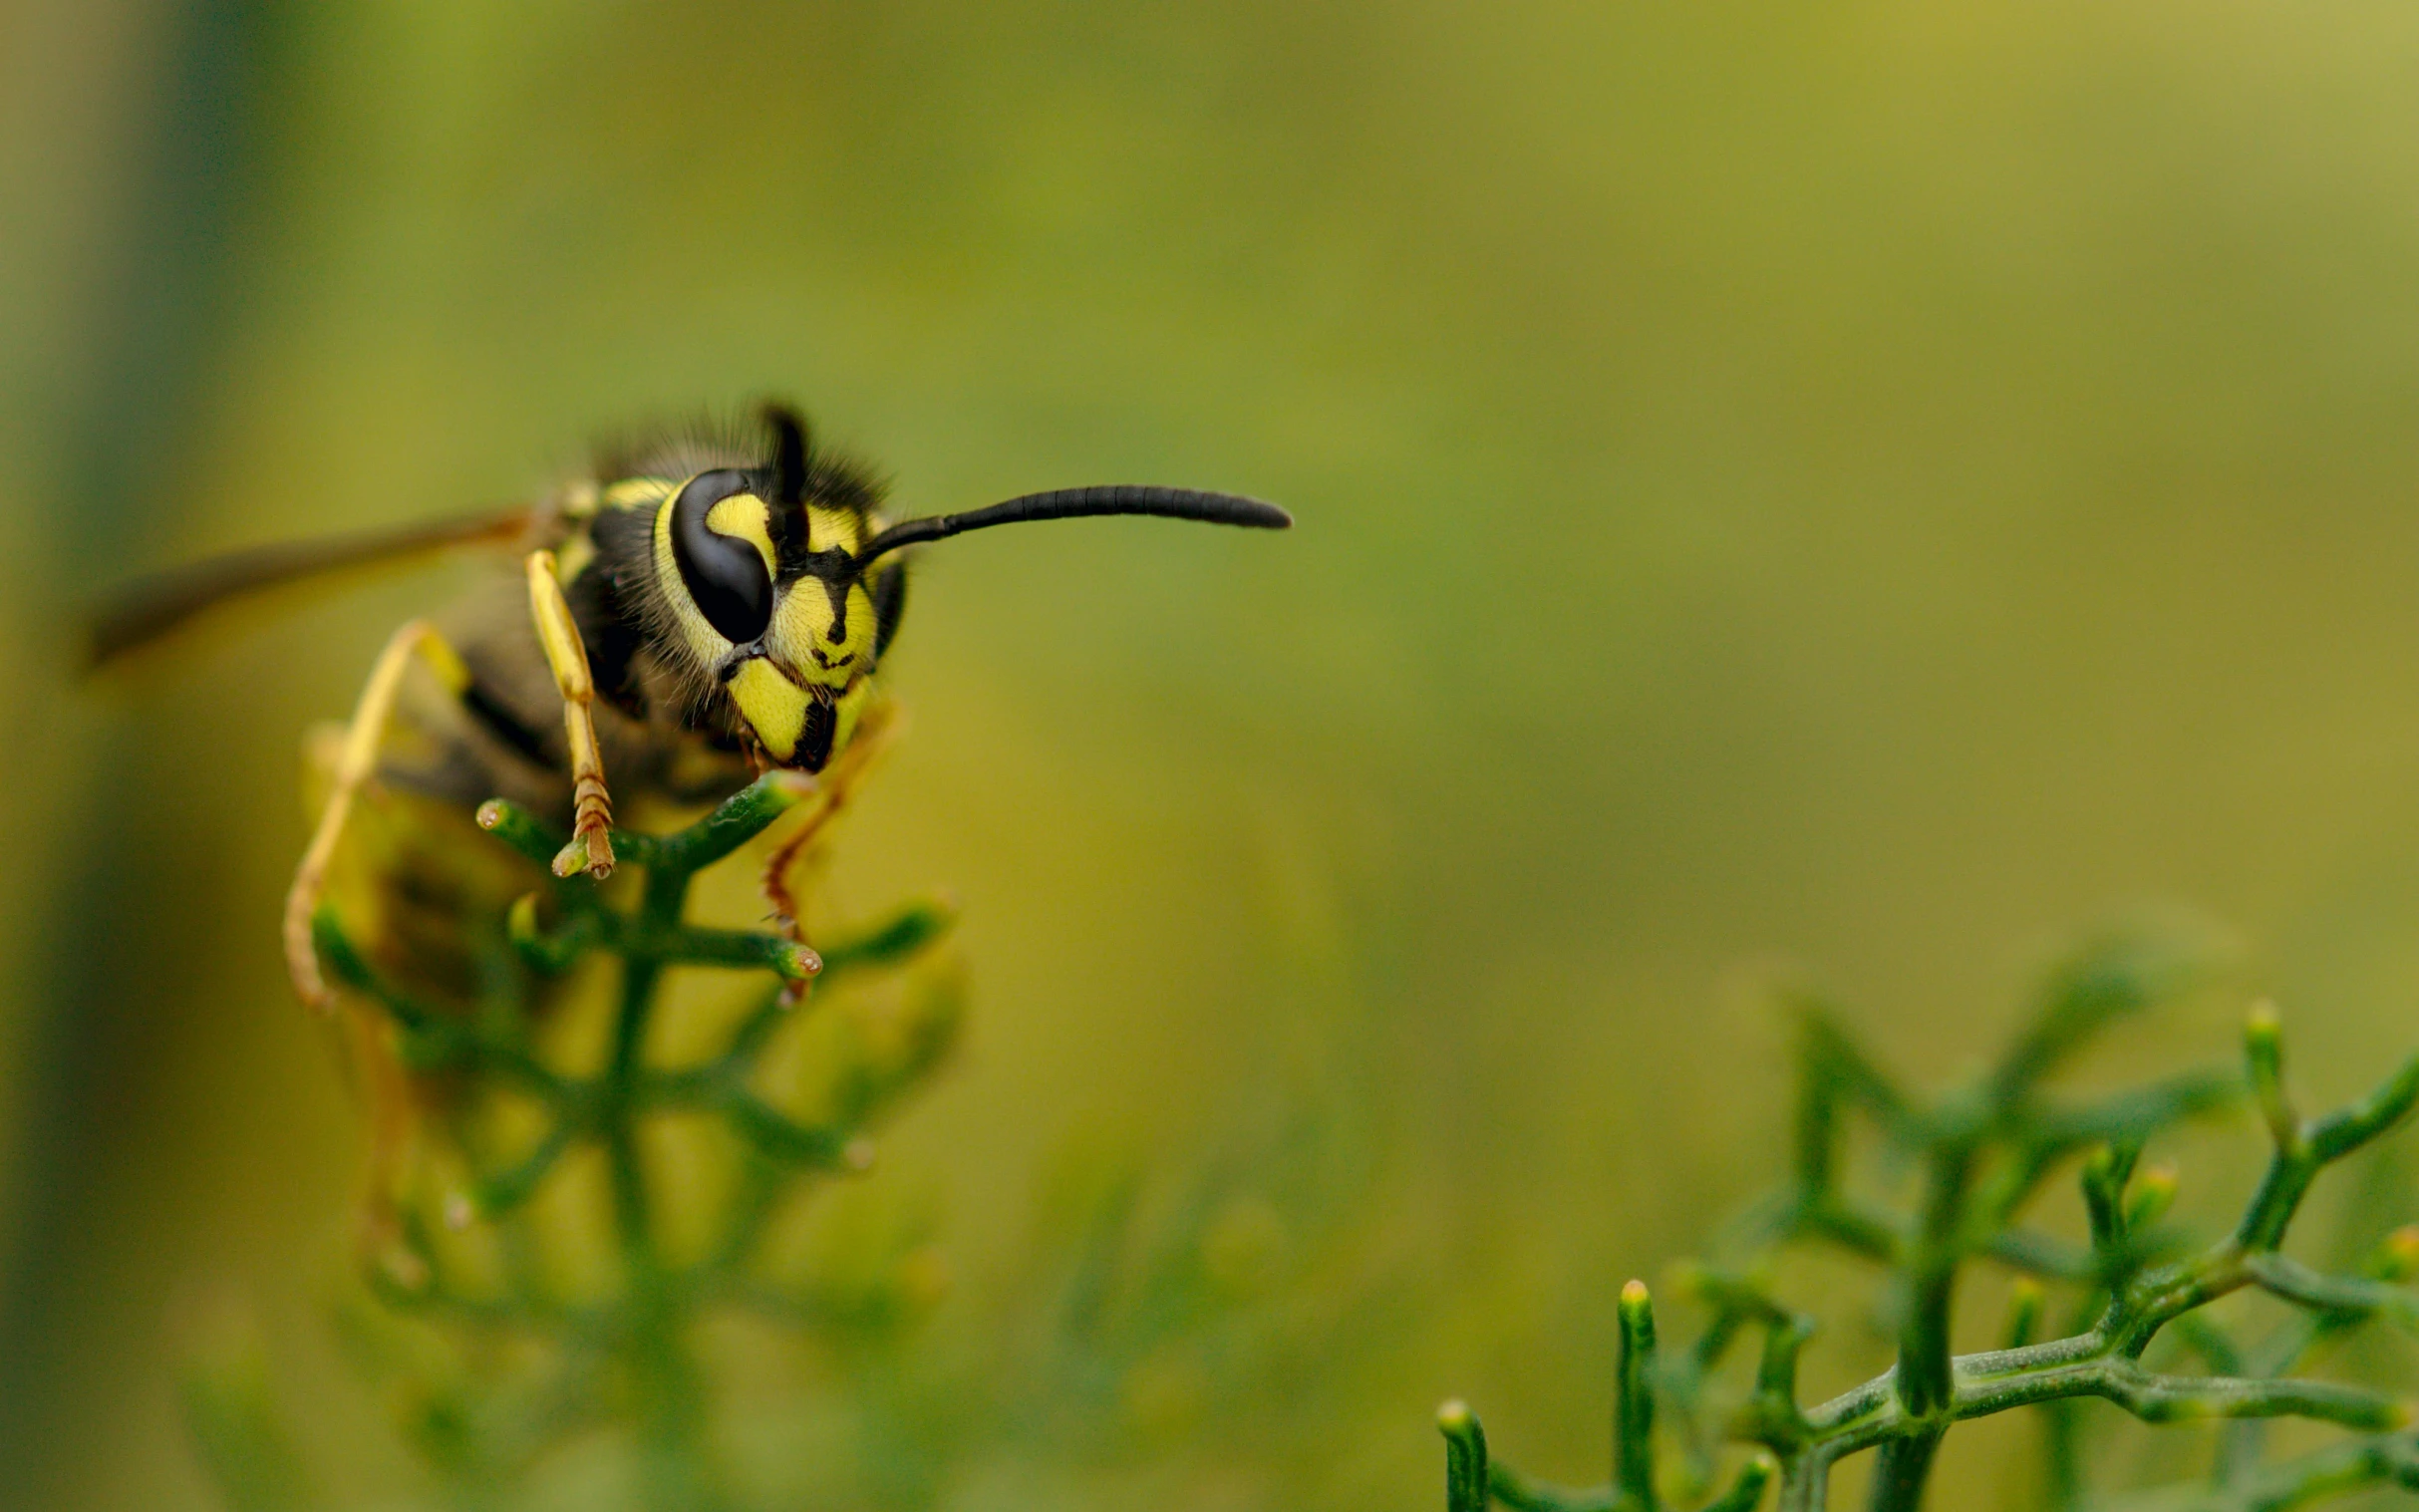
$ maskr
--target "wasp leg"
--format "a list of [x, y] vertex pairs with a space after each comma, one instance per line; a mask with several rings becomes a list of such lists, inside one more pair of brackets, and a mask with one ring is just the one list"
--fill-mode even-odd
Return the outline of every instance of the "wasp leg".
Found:
[[[427, 1098], [404, 1067], [393, 1038], [393, 1026], [379, 1009], [357, 999], [342, 1016], [331, 1013], [325, 1020], [336, 1037], [330, 1043], [350, 1091], [363, 1102], [368, 1112], [370, 1143], [364, 1165], [356, 1240], [362, 1261], [380, 1267], [389, 1278], [409, 1291], [419, 1292], [429, 1280], [427, 1263], [407, 1242], [401, 1215], [407, 1173], [427, 1114]], [[341, 766], [349, 736], [345, 727], [331, 722], [314, 728], [308, 748], [308, 761], [321, 780], [333, 780]]]
[[471, 674], [454, 651], [429, 622], [417, 619], [398, 629], [385, 645], [362, 692], [334, 762], [331, 788], [308, 847], [298, 865], [284, 905], [283, 940], [290, 976], [298, 994], [306, 1004], [323, 1010], [333, 1001], [319, 967], [312, 935], [312, 922], [329, 866], [358, 791], [375, 771], [379, 747], [411, 660], [417, 654], [457, 698], [470, 686]]
[[[760, 885], [778, 931], [795, 943], [806, 944], [802, 925], [803, 909], [789, 882], [790, 872], [822, 831], [847, 803], [855, 788], [896, 735], [900, 723], [888, 702], [874, 702], [864, 713], [850, 742], [818, 775], [815, 797], [798, 826], [767, 858]], [[793, 1002], [804, 995], [807, 983], [792, 983], [784, 993]]]
[[525, 560], [532, 618], [564, 706], [564, 719], [574, 791], [574, 830], [571, 842], [556, 856], [551, 866], [557, 876], [568, 876], [583, 867], [599, 880], [611, 874], [615, 863], [610, 841], [611, 806], [593, 717], [594, 684], [584, 643], [560, 584], [553, 551], [541, 549], [531, 552]]

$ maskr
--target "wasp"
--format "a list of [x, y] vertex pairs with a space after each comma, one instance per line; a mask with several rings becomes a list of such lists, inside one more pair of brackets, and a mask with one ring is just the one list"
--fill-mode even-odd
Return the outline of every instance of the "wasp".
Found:
[[[358, 794], [375, 779], [469, 804], [500, 794], [554, 819], [571, 836], [551, 865], [557, 876], [610, 876], [616, 796], [715, 802], [771, 768], [818, 774], [837, 799], [886, 721], [876, 671], [900, 629], [915, 546], [1012, 522], [1135, 514], [1274, 530], [1292, 524], [1283, 508], [1239, 495], [1148, 485], [1089, 486], [1032, 493], [966, 512], [891, 519], [882, 478], [856, 459], [819, 444], [796, 409], [768, 404], [751, 435], [681, 434], [605, 449], [589, 471], [536, 502], [437, 522], [245, 550], [134, 582], [96, 616], [91, 647], [96, 664], [152, 641], [208, 607], [281, 583], [456, 544], [508, 545], [520, 563], [450, 611], [397, 628], [378, 655], [330, 764], [328, 793], [285, 900], [282, 941], [294, 988], [307, 1004], [330, 1004], [311, 923]], [[780, 879], [802, 833], [765, 870], [766, 893], [785, 929], [797, 913]], [[436, 697], [406, 698], [415, 664], [432, 673]], [[419, 739], [390, 742], [399, 724]]]

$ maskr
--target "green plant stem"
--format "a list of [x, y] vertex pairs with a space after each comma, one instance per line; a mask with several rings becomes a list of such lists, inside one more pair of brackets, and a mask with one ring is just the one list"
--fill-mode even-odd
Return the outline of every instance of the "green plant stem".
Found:
[[1484, 1434], [1474, 1415], [1460, 1401], [1451, 1401], [1438, 1410], [1438, 1425], [1447, 1442], [1447, 1512], [1485, 1512], [1488, 1500], [1489, 1472]]
[[1618, 1305], [1621, 1337], [1616, 1397], [1614, 1485], [1623, 1504], [1640, 1512], [1658, 1512], [1653, 1445], [1655, 1398], [1653, 1377], [1656, 1350], [1656, 1332], [1651, 1296], [1643, 1283], [1634, 1279], [1624, 1286]]
[[[622, 1250], [630, 1308], [630, 1359], [639, 1413], [644, 1483], [651, 1504], [666, 1510], [710, 1504], [697, 1438], [702, 1428], [695, 1373], [654, 1238], [651, 1192], [635, 1141], [637, 1091], [643, 1049], [662, 973], [663, 958], [648, 948], [678, 930], [690, 880], [689, 871], [657, 863], [649, 869], [636, 929], [623, 932], [624, 974], [602, 1093], [603, 1119], [617, 1233]], [[668, 846], [654, 846], [659, 863]]]

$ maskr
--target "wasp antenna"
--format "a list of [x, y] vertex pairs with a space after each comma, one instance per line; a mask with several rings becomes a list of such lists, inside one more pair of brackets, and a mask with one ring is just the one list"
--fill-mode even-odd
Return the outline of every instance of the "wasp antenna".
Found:
[[1056, 490], [1025, 495], [963, 514], [940, 514], [901, 522], [886, 529], [867, 542], [858, 559], [860, 564], [898, 548], [993, 526], [1033, 520], [1117, 515], [1156, 516], [1253, 528], [1284, 529], [1293, 524], [1289, 513], [1275, 504], [1244, 496], [1153, 485], [1108, 485]]
[[770, 460], [772, 502], [783, 505], [794, 505], [804, 500], [807, 481], [809, 441], [806, 423], [797, 412], [779, 404], [768, 404], [763, 411], [764, 423], [771, 433], [773, 446]]

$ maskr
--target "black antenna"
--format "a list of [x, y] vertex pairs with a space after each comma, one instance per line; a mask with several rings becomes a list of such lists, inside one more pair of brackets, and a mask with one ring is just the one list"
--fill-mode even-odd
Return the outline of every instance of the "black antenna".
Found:
[[772, 503], [793, 506], [804, 499], [807, 477], [808, 438], [804, 421], [796, 412], [780, 405], [767, 405], [763, 412], [764, 422], [772, 433], [773, 449], [770, 460]]
[[1274, 504], [1244, 496], [1153, 485], [1104, 485], [1032, 493], [967, 513], [943, 514], [904, 521], [879, 532], [857, 555], [860, 565], [888, 551], [977, 529], [1032, 520], [1118, 515], [1156, 516], [1254, 528], [1283, 529], [1293, 524], [1290, 514]]

